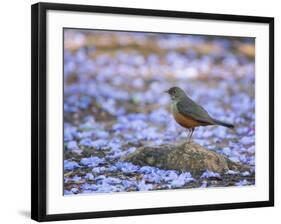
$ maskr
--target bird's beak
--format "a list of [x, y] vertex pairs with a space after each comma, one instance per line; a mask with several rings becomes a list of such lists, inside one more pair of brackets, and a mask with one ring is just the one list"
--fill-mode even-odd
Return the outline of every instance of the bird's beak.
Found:
[[169, 90], [165, 90], [164, 93], [168, 93], [169, 95]]

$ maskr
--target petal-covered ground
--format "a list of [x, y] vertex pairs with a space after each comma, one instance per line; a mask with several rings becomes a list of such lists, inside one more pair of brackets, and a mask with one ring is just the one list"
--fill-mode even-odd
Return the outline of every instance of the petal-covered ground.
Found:
[[[247, 38], [217, 37], [194, 35], [178, 35], [79, 30], [66, 29], [64, 35], [64, 195], [73, 194], [129, 191], [220, 186], [236, 186], [251, 185], [255, 183], [254, 173], [255, 167], [255, 98], [254, 93], [255, 67], [254, 63], [255, 49], [254, 39]], [[231, 170], [223, 175], [206, 170], [199, 178], [192, 177], [190, 173], [145, 166], [141, 167], [119, 160], [122, 156], [133, 153], [138, 147], [149, 144], [161, 144], [184, 140], [187, 135], [186, 131], [175, 122], [169, 110], [170, 100], [164, 91], [173, 86], [178, 86], [184, 89], [191, 98], [206, 109], [214, 118], [235, 124], [235, 130], [214, 126], [196, 128], [192, 140], [209, 149], [223, 154], [233, 161], [251, 166], [253, 171], [240, 173]]]

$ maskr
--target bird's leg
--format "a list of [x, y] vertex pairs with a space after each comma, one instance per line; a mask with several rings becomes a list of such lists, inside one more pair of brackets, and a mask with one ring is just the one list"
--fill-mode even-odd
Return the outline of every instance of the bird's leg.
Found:
[[185, 129], [189, 132], [188, 133], [187, 137], [188, 141], [186, 142], [189, 142], [190, 138], [191, 132], [190, 128]]
[[195, 129], [196, 128], [191, 128], [190, 134], [189, 137], [188, 142], [191, 142], [192, 136]]

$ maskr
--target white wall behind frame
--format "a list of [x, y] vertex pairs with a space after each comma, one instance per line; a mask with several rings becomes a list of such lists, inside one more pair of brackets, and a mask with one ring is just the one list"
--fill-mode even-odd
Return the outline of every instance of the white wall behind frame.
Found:
[[[2, 171], [10, 171], [1, 173], [0, 191], [2, 195], [0, 204], [1, 208], [1, 223], [37, 223], [29, 219], [30, 207], [30, 4], [38, 1], [7, 0], [2, 2], [0, 23], [1, 27], [1, 75], [0, 90], [1, 114], [0, 118], [1, 124], [1, 161], [0, 166]], [[132, 7], [179, 10], [205, 12], [269, 16], [275, 16], [275, 37], [276, 43], [275, 47], [276, 55], [275, 84], [276, 88], [275, 95], [276, 100], [275, 121], [276, 138], [275, 147], [275, 158], [281, 157], [280, 149], [281, 145], [280, 119], [281, 107], [278, 101], [281, 97], [280, 80], [281, 69], [279, 61], [281, 60], [280, 54], [281, 50], [280, 42], [281, 36], [280, 21], [281, 19], [279, 1], [275, 0], [269, 1], [251, 1], [239, 0], [231, 1], [217, 0], [207, 1], [203, 0], [189, 1], [183, 0], [165, 1], [157, 0], [153, 1], [148, 0], [59, 0], [63, 3], [90, 4], [126, 7]], [[149, 223], [173, 223], [177, 222], [204, 223], [228, 224], [247, 223], [266, 223], [272, 221], [279, 220], [281, 209], [280, 203], [281, 173], [281, 166], [278, 159], [276, 159], [276, 208], [245, 209], [221, 211], [186, 213], [163, 215], [128, 217], [87, 220], [61, 221], [56, 223], [90, 223], [105, 224], [118, 223], [127, 224], [134, 223], [138, 224]], [[48, 2], [52, 0], [41, 0]]]

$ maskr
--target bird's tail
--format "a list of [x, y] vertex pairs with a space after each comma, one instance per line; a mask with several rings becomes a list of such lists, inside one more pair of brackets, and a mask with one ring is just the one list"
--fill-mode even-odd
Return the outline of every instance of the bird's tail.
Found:
[[215, 124], [223, 126], [229, 128], [234, 128], [234, 125], [229, 123], [224, 122], [214, 119], [212, 120], [216, 123]]

